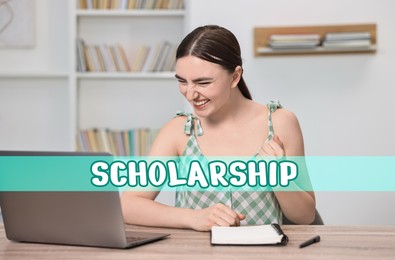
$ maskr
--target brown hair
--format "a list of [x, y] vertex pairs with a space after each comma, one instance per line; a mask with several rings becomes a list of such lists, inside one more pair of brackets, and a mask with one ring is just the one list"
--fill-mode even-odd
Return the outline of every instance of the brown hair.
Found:
[[[176, 55], [176, 59], [191, 55], [199, 58], [219, 65], [232, 74], [237, 66], [242, 66], [241, 52], [239, 43], [234, 34], [225, 28], [215, 25], [205, 25], [197, 28], [187, 35], [182, 41], [178, 47]], [[251, 100], [253, 99], [242, 76], [241, 77], [238, 86], [243, 96]]]

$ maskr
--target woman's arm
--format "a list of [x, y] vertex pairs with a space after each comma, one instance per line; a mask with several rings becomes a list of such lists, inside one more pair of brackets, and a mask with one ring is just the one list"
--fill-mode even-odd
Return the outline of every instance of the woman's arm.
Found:
[[[235, 212], [225, 205], [219, 204], [214, 205], [208, 208], [196, 210], [183, 208], [178, 208], [162, 204], [155, 201], [155, 197], [160, 193], [156, 191], [136, 192], [138, 191], [124, 191], [121, 197], [121, 203], [125, 222], [129, 224], [133, 224], [149, 226], [170, 227], [177, 228], [189, 228], [201, 231], [209, 231], [213, 225], [223, 226], [240, 225], [240, 220], [244, 219], [244, 216]], [[183, 133], [185, 118], [175, 118], [162, 128], [154, 142], [149, 156], [177, 156], [182, 153], [187, 141]]]
[[121, 203], [123, 211], [124, 221], [129, 224], [164, 227], [185, 228], [191, 228], [190, 221], [192, 210], [188, 209], [177, 208], [162, 204], [154, 201], [159, 192], [148, 191], [144, 192], [139, 192], [125, 191], [121, 197]]
[[[292, 113], [284, 109], [280, 109], [272, 114], [273, 125], [276, 136], [269, 142], [265, 144], [262, 148], [264, 154], [270, 156], [304, 156], [304, 147], [303, 138], [299, 123], [296, 116]], [[278, 201], [283, 212], [289, 220], [297, 224], [309, 224], [314, 221], [315, 213], [315, 196], [313, 191], [305, 191], [296, 184], [293, 188], [296, 191], [275, 191], [275, 194]], [[299, 173], [298, 179], [302, 181], [304, 185], [311, 187], [310, 180], [308, 176], [307, 169], [301, 165]], [[304, 168], [306, 170], [300, 170]]]
[[[187, 210], [178, 209], [156, 202], [155, 199], [159, 193], [159, 191], [124, 191], [121, 197], [121, 202], [125, 223], [151, 226], [174, 227], [186, 228], [188, 225], [184, 217], [189, 214]], [[151, 148], [150, 156], [177, 156], [179, 153], [177, 148], [178, 138], [176, 135], [182, 134], [179, 130], [182, 125], [181, 118], [174, 118], [163, 127], [158, 134]]]
[[236, 213], [228, 207], [222, 204], [217, 204], [207, 208], [198, 210], [172, 207], [153, 201], [159, 192], [128, 192], [124, 192], [121, 199], [124, 218], [126, 223], [139, 225], [165, 227], [178, 228], [187, 228], [199, 231], [209, 231], [213, 225], [222, 226], [240, 226], [240, 220], [245, 219], [244, 215]]

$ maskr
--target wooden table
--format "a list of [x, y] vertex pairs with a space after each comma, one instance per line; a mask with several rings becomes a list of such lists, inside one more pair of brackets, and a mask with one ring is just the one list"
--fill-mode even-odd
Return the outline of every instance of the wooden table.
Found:
[[[73, 246], [52, 245], [10, 242], [5, 236], [4, 227], [0, 224], [0, 259], [4, 260], [11, 259], [108, 259], [195, 259], [203, 260], [216, 259], [338, 259], [395, 259], [395, 226], [381, 226], [377, 227], [357, 226], [281, 226], [290, 239], [288, 245], [284, 247], [268, 246], [211, 246], [209, 242], [210, 232], [198, 232], [189, 230], [127, 226], [127, 230], [139, 230], [171, 233], [170, 237], [166, 239], [131, 249], [113, 249]], [[298, 244], [316, 235], [321, 235], [321, 242], [300, 249]]]

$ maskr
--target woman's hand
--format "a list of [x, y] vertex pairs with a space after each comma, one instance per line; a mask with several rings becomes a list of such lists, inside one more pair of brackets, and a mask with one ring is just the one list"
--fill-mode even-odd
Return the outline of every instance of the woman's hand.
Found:
[[274, 135], [273, 139], [267, 142], [265, 142], [261, 149], [260, 155], [263, 156], [271, 156], [280, 157], [280, 158], [285, 156], [285, 151], [283, 142], [281, 141], [277, 135]]
[[244, 215], [236, 212], [231, 209], [227, 206], [223, 204], [217, 204], [210, 207], [204, 209], [194, 210], [194, 218], [192, 219], [192, 223], [191, 228], [198, 231], [210, 231], [212, 226], [239, 226], [241, 220], [245, 219]]

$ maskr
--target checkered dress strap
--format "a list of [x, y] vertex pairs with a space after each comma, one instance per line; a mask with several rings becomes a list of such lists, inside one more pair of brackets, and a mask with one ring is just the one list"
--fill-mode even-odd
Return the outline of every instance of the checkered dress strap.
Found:
[[[230, 186], [228, 190], [218, 191], [211, 187], [204, 190], [189, 190], [182, 187], [179, 187], [176, 193], [176, 201], [175, 206], [182, 208], [203, 209], [219, 203], [223, 204], [245, 215], [246, 219], [241, 222], [242, 225], [251, 225], [277, 223], [282, 224], [282, 212], [275, 196], [273, 192], [252, 191], [254, 192], [240, 191]], [[183, 112], [178, 112], [176, 116], [186, 116], [187, 118], [184, 129], [184, 133], [189, 136], [180, 164], [180, 177], [186, 178], [188, 173], [188, 166], [190, 161], [196, 159], [203, 159], [205, 158], [199, 147], [197, 140], [197, 136], [203, 135], [203, 130], [197, 117]], [[196, 123], [197, 135], [195, 135], [195, 121]], [[204, 172], [209, 172], [205, 168]], [[201, 165], [207, 165], [206, 162]]]
[[281, 104], [280, 104], [279, 100], [272, 100], [274, 101], [270, 101], [267, 105], [268, 111], [268, 123], [269, 133], [267, 139], [267, 141], [269, 141], [273, 139], [274, 135], [273, 125], [272, 120], [271, 113], [276, 111], [277, 109], [282, 108]]
[[[230, 192], [218, 192], [211, 188], [204, 190], [189, 190], [182, 187], [179, 187], [176, 192], [176, 201], [175, 206], [182, 208], [202, 209], [220, 203], [231, 206]], [[180, 176], [187, 179], [188, 167], [190, 161], [195, 159], [200, 160], [204, 158], [204, 157], [199, 147], [195, 133], [195, 129], [194, 125], [196, 121], [197, 136], [201, 136], [204, 133], [199, 120], [197, 117], [187, 113], [182, 112], [178, 112], [176, 116], [185, 116], [187, 117], [184, 129], [184, 133], [189, 136], [180, 164], [181, 171], [180, 172]], [[205, 162], [201, 165], [207, 165]], [[206, 168], [204, 172], [207, 172]]]

